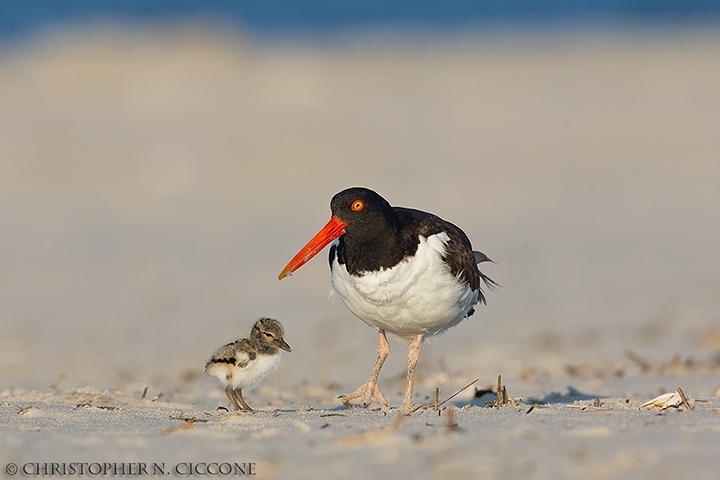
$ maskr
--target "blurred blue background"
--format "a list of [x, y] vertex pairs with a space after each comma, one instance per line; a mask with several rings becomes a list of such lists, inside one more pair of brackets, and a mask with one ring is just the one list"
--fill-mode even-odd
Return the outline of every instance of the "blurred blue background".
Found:
[[249, 1], [223, 0], [204, 1], [174, 0], [145, 1], [141, 0], [72, 0], [68, 1], [44, 0], [6, 0], [0, 3], [0, 39], [7, 41], [21, 38], [50, 26], [98, 20], [127, 21], [172, 21], [203, 18], [211, 21], [220, 20], [257, 33], [278, 33], [297, 30], [323, 32], [331, 32], [349, 28], [380, 27], [435, 28], [442, 29], [515, 24], [536, 25], [620, 23], [625, 24], [716, 22], [720, 15], [720, 2], [709, 0], [482, 0], [413, 1], [409, 0], [382, 1], [376, 0], [347, 2], [328, 0], [295, 1], [289, 0]]

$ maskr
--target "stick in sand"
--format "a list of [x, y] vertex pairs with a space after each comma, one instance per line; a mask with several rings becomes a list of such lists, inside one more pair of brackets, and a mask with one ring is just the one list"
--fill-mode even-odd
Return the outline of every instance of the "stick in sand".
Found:
[[691, 410], [694, 408], [690, 406], [686, 396], [683, 391], [679, 386], [676, 391], [679, 395], [680, 396], [683, 403], [687, 410]]
[[[474, 384], [479, 381], [479, 378], [471, 382], [461, 389], [459, 390], [449, 397], [441, 402], [437, 405], [437, 409], [438, 409], [443, 405], [456, 396]], [[421, 404], [416, 407], [411, 411], [414, 412], [422, 408], [424, 405]]]

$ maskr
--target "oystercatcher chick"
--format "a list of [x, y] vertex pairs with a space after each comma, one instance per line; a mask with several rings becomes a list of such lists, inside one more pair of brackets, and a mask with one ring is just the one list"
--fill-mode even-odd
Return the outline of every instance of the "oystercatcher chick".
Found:
[[414, 375], [422, 341], [426, 337], [440, 334], [474, 313], [474, 305], [485, 300], [481, 284], [491, 287], [498, 285], [478, 269], [478, 263], [490, 260], [485, 254], [473, 251], [470, 240], [460, 228], [430, 213], [402, 207], [392, 207], [383, 197], [369, 189], [356, 187], [339, 192], [331, 200], [331, 219], [286, 266], [279, 275], [280, 280], [294, 272], [332, 242], [329, 255], [332, 287], [349, 310], [362, 321], [379, 331], [378, 357], [369, 379], [354, 392], [340, 397], [346, 405], [357, 398], [365, 408], [374, 398], [386, 410], [388, 405], [377, 384], [378, 375], [390, 349], [385, 333], [392, 334], [410, 342], [408, 353], [407, 390], [399, 411], [411, 413]]
[[237, 411], [254, 411], [246, 402], [242, 395], [242, 388], [253, 388], [268, 374], [275, 370], [280, 365], [282, 350], [291, 352], [291, 348], [283, 339], [284, 331], [279, 321], [267, 318], [261, 318], [253, 325], [249, 338], [241, 338], [218, 349], [207, 363], [205, 369], [206, 375], [218, 378], [225, 386], [225, 393]]

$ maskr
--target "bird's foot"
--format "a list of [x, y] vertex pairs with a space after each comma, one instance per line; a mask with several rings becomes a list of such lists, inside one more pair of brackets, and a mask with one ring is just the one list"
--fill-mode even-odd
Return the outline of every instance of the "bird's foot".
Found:
[[408, 401], [407, 397], [403, 402], [398, 409], [399, 413], [403, 415], [409, 416], [412, 413], [418, 409], [412, 403], [412, 401]]
[[376, 381], [370, 379], [354, 392], [346, 395], [339, 396], [339, 398], [347, 408], [352, 408], [351, 400], [359, 398], [361, 399], [361, 405], [363, 408], [367, 408], [374, 398], [379, 403], [383, 411], [389, 411], [388, 403], [379, 389]]
[[233, 409], [233, 413], [238, 414], [252, 413], [253, 414], [257, 413], [257, 410], [250, 408], [249, 409], [243, 408]]

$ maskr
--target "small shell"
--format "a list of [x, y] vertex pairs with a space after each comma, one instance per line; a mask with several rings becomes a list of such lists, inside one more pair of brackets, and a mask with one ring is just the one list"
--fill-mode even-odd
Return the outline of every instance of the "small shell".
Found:
[[676, 391], [671, 393], [667, 393], [659, 396], [640, 405], [639, 409], [658, 409], [663, 410], [672, 407], [676, 407], [681, 406], [683, 402], [679, 392]]

